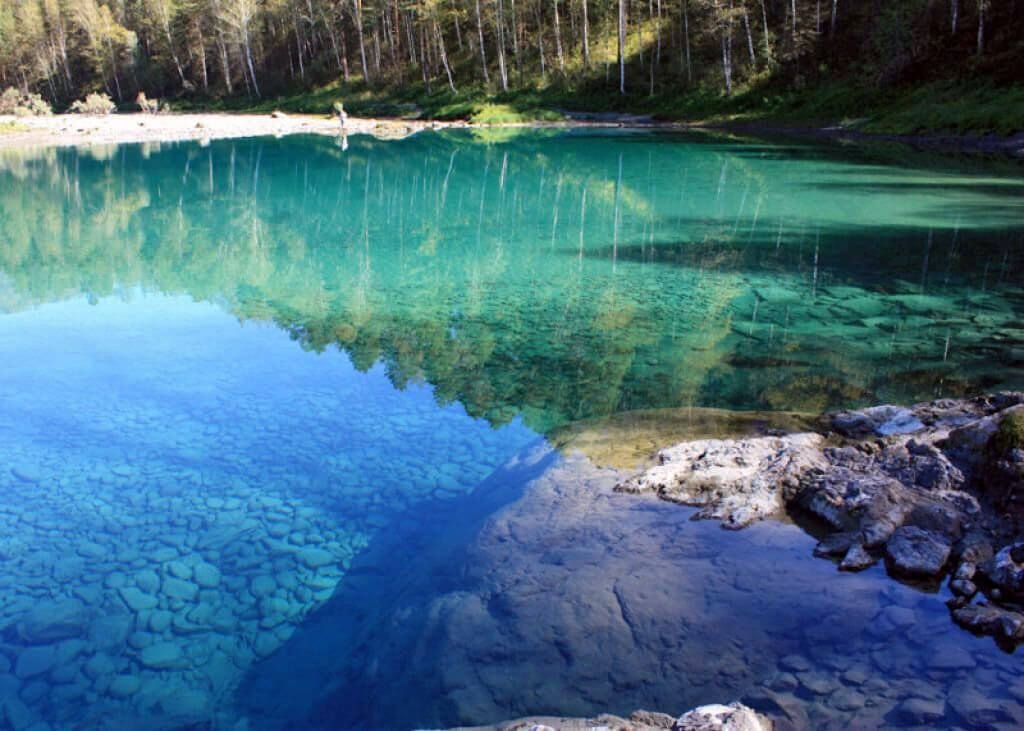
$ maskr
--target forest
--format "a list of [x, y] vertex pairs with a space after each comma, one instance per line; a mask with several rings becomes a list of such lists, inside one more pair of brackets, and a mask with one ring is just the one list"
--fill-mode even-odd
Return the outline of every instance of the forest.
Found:
[[664, 111], [695, 103], [770, 104], [786, 95], [813, 96], [820, 113], [846, 114], [870, 105], [886, 92], [925, 88], [928, 102], [961, 102], [964, 90], [984, 94], [971, 102], [975, 109], [995, 101], [999, 126], [1012, 132], [1024, 100], [1019, 81], [1024, 73], [1024, 4], [1015, 0], [685, 0], [0, 0], [0, 86], [39, 93], [59, 111], [89, 92], [104, 92], [120, 105], [131, 105], [138, 93], [195, 107], [257, 108], [273, 99], [293, 98], [301, 111], [328, 111], [334, 99], [442, 99], [447, 105], [433, 108], [437, 116], [460, 114], [459, 98], [519, 100], [526, 91], [556, 106]]

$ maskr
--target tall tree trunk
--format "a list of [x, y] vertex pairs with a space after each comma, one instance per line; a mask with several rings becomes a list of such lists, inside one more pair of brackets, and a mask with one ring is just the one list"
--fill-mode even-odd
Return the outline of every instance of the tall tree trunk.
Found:
[[496, 16], [498, 51], [498, 57], [500, 78], [503, 92], [508, 92], [508, 78], [507, 69], [505, 61], [505, 39], [504, 28], [503, 5], [503, 0], [497, 0], [497, 11]]
[[957, 30], [959, 13], [959, 0], [951, 0], [951, 30], [952, 34], [956, 34]]
[[766, 0], [761, 0], [761, 4], [765, 52], [766, 62], [770, 68], [772, 64], [772, 56], [769, 29], [766, 6]]
[[435, 17], [433, 22], [433, 26], [442, 64], [446, 74], [449, 86], [452, 92], [456, 93], [456, 88], [454, 84], [452, 72], [448, 60], [444, 43], [443, 35], [439, 25]]
[[478, 34], [481, 65], [485, 84], [489, 84], [490, 82], [487, 64], [482, 20], [480, 0], [475, 0], [475, 12]]
[[369, 84], [371, 81], [367, 60], [363, 25], [362, 0], [353, 0], [355, 11], [355, 18], [361, 65], [364, 82]]
[[553, 0], [554, 20], [554, 31], [556, 44], [556, 48], [560, 70], [563, 76], [565, 75], [565, 62], [563, 50], [558, 7], [558, 0]]
[[208, 90], [209, 86], [209, 75], [205, 40], [202, 31], [202, 23], [197, 19], [194, 26], [197, 34], [200, 63], [201, 78], [204, 92]]
[[749, 20], [748, 12], [745, 6], [742, 9], [742, 17], [747, 39], [748, 50], [750, 58], [751, 66], [756, 69], [757, 63]]
[[589, 38], [588, 0], [582, 0], [582, 24], [583, 46], [583, 57], [584, 67], [589, 69], [590, 63]]
[[984, 48], [984, 17], [986, 0], [978, 0], [978, 17], [977, 40], [977, 54], [982, 55]]
[[830, 22], [830, 36], [834, 36], [836, 31], [837, 22], [838, 4], [838, 0], [832, 0], [832, 4]]
[[625, 52], [626, 30], [626, 0], [618, 0], [618, 31], [617, 35], [618, 47], [619, 79], [619, 91], [620, 95], [625, 95]]
[[692, 84], [692, 76], [691, 55], [690, 38], [688, 18], [688, 0], [683, 0], [684, 41], [687, 80], [688, 84]]

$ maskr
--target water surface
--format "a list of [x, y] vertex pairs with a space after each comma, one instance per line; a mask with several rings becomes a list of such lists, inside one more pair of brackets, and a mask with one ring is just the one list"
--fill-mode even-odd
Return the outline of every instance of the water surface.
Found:
[[486, 722], [529, 713], [591, 713], [647, 707], [676, 712], [696, 703], [747, 698], [779, 712], [791, 699], [814, 727], [921, 723], [900, 705], [912, 697], [939, 707], [932, 725], [1022, 723], [1017, 658], [952, 627], [939, 595], [892, 583], [879, 568], [853, 578], [810, 556], [813, 539], [792, 525], [766, 525], [737, 535], [690, 522], [687, 509], [608, 492], [615, 476], [584, 460], [546, 453], [543, 438], [569, 423], [637, 410], [688, 406], [806, 411], [1024, 387], [1024, 182], [1015, 168], [890, 157], [874, 152], [636, 132], [484, 135], [445, 132], [394, 142], [297, 138], [1, 153], [0, 177], [0, 488], [7, 497], [0, 509], [0, 683], [7, 722], [17, 728], [173, 727], [196, 722], [222, 727], [400, 728]]

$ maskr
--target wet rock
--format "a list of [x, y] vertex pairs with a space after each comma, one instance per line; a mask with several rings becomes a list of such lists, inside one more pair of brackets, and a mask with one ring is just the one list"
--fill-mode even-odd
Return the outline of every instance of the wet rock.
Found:
[[982, 566], [982, 571], [988, 580], [1002, 591], [1007, 598], [1017, 598], [1024, 595], [1024, 542], [1013, 544], [1005, 547], [998, 552], [991, 561]]
[[171, 642], [161, 642], [145, 648], [140, 652], [139, 658], [144, 666], [158, 670], [182, 668], [187, 665], [187, 661], [179, 645]]
[[22, 680], [47, 673], [54, 665], [57, 659], [56, 648], [50, 644], [41, 646], [34, 646], [26, 648], [19, 653], [15, 667], [15, 675]]
[[789, 655], [782, 658], [779, 662], [779, 666], [786, 670], [794, 672], [805, 672], [811, 670], [813, 666], [809, 660], [802, 655]]
[[833, 693], [829, 699], [829, 704], [834, 707], [842, 711], [849, 712], [860, 710], [865, 706], [866, 700], [864, 695], [854, 690], [847, 688], [840, 688]]
[[840, 570], [854, 572], [863, 570], [873, 565], [877, 561], [861, 544], [856, 544], [849, 549], [840, 564]]
[[220, 585], [221, 577], [220, 572], [214, 565], [204, 562], [200, 562], [194, 568], [193, 577], [195, 582], [202, 588], [215, 588]]
[[854, 533], [832, 533], [819, 541], [813, 552], [815, 556], [822, 557], [834, 557], [845, 556], [852, 546], [857, 543], [857, 535]]
[[797, 677], [804, 688], [811, 693], [817, 695], [827, 695], [834, 691], [838, 685], [837, 681], [831, 676], [821, 672], [809, 671], [808, 672], [798, 673]]
[[890, 568], [894, 573], [904, 576], [921, 578], [934, 577], [942, 571], [949, 557], [951, 549], [950, 543], [942, 537], [914, 526], [906, 526], [896, 530], [886, 546], [886, 555]]
[[952, 685], [947, 698], [950, 707], [963, 722], [975, 727], [986, 727], [992, 724], [1012, 722], [1014, 719], [1009, 710], [1009, 702], [993, 698], [979, 690], [973, 682], [960, 681]]
[[198, 593], [199, 588], [195, 583], [176, 577], [168, 577], [164, 579], [161, 590], [162, 594], [172, 599], [183, 601], [192, 601]]
[[770, 731], [771, 723], [750, 708], [738, 703], [733, 703], [727, 706], [723, 705], [712, 705], [702, 706], [679, 717], [673, 727], [673, 731]]
[[71, 599], [57, 601], [43, 601], [36, 604], [21, 618], [17, 625], [18, 634], [25, 643], [48, 643], [83, 635], [88, 627], [92, 615], [81, 602]]
[[633, 493], [652, 492], [667, 500], [700, 507], [699, 517], [721, 520], [725, 527], [740, 528], [780, 512], [783, 507], [783, 493], [786, 488], [794, 488], [805, 471], [827, 467], [821, 451], [823, 438], [816, 434], [795, 434], [782, 437], [764, 437], [734, 440], [701, 440], [683, 443], [658, 452], [659, 465], [617, 485], [616, 490]]
[[297, 560], [308, 568], [315, 569], [325, 566], [334, 562], [335, 558], [331, 553], [325, 550], [313, 547], [305, 547], [296, 552], [296, 556]]
[[969, 599], [977, 593], [977, 587], [972, 581], [964, 579], [953, 579], [950, 583], [950, 589], [957, 595]]
[[1024, 614], [1008, 609], [991, 605], [968, 604], [954, 609], [952, 615], [954, 620], [960, 625], [978, 634], [988, 635], [1011, 641], [1019, 641], [1024, 640]]
[[132, 696], [140, 690], [141, 686], [141, 681], [137, 676], [131, 675], [119, 675], [113, 679], [108, 687], [107, 692], [111, 695], [117, 698], [126, 698]]
[[901, 702], [892, 713], [894, 721], [905, 724], [927, 726], [943, 719], [945, 715], [945, 702], [940, 699], [910, 698]]
[[929, 669], [943, 671], [973, 669], [977, 664], [972, 655], [960, 646], [938, 646], [933, 652], [927, 664]]
[[156, 596], [147, 593], [136, 587], [122, 587], [119, 591], [120, 596], [131, 611], [137, 612], [152, 609], [158, 606], [159, 602]]

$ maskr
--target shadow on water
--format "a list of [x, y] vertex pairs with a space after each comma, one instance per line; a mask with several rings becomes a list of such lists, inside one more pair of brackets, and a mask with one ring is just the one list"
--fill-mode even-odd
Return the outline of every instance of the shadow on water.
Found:
[[[645, 708], [677, 713], [700, 703], [746, 700], [796, 728], [914, 726], [897, 707], [907, 698], [982, 695], [998, 706], [997, 718], [1024, 720], [1024, 710], [1007, 689], [1016, 674], [1017, 659], [953, 626], [943, 602], [947, 594], [894, 583], [879, 566], [855, 575], [837, 573], [833, 563], [812, 557], [813, 538], [794, 525], [766, 521], [739, 533], [690, 519], [692, 510], [651, 498], [613, 493], [616, 475], [573, 455], [523, 469], [503, 470], [464, 500], [413, 514], [374, 542], [325, 607], [305, 622], [277, 653], [251, 668], [236, 700], [254, 728], [381, 729], [439, 728], [489, 723], [529, 715], [585, 716]], [[931, 720], [934, 727], [954, 726], [965, 707], [957, 703]]]
[[[410, 723], [418, 710], [432, 705], [439, 697], [436, 676], [411, 677], [398, 668], [377, 668], [372, 657], [396, 651], [422, 654], [430, 649], [409, 647], [407, 625], [427, 621], [421, 614], [433, 597], [458, 589], [465, 581], [466, 549], [489, 516], [520, 497], [523, 488], [558, 457], [540, 440], [480, 484], [471, 494], [453, 499], [424, 501], [409, 512], [395, 516], [354, 560], [333, 597], [300, 625], [288, 642], [269, 657], [253, 665], [238, 691], [238, 703], [258, 728], [387, 728], [398, 717]], [[397, 708], [382, 704], [376, 683], [385, 683], [405, 701]], [[326, 697], [343, 699], [335, 706], [324, 704]]]

